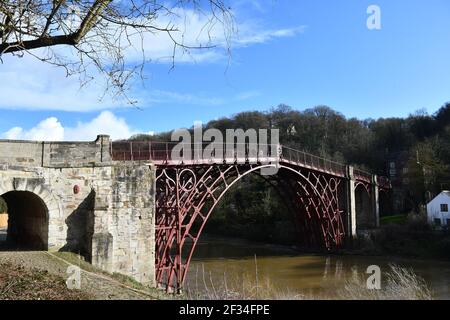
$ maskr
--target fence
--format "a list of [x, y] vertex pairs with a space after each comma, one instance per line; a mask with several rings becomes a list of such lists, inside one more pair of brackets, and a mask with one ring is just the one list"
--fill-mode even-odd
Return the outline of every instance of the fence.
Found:
[[158, 164], [173, 164], [212, 163], [257, 162], [273, 163], [282, 161], [321, 171], [343, 176], [346, 174], [346, 165], [320, 157], [301, 151], [280, 145], [255, 144], [257, 145], [235, 143], [233, 144], [214, 144], [206, 143], [196, 144], [192, 143], [162, 142], [123, 141], [111, 142], [111, 154], [114, 161], [149, 161]]

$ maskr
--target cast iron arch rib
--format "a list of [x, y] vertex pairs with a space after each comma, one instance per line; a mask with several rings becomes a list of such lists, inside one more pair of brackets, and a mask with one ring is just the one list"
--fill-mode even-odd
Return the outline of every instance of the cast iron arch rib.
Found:
[[[273, 165], [249, 164], [235, 164], [231, 165], [222, 165], [170, 166], [159, 168], [156, 181], [157, 190], [156, 209], [156, 282], [169, 291], [180, 290], [183, 286], [196, 245], [209, 218], [217, 205], [228, 190], [245, 176], [265, 168], [273, 167]], [[296, 217], [300, 232], [310, 238], [310, 243], [320, 244], [324, 248], [330, 249], [342, 246], [345, 233], [343, 216], [344, 212], [339, 206], [339, 189], [342, 179], [328, 174], [304, 169], [299, 169], [284, 165], [279, 165], [279, 173], [284, 176], [279, 179], [289, 180], [294, 189], [296, 197], [292, 199], [293, 207], [297, 208]], [[192, 246], [188, 248], [186, 257], [183, 257], [187, 238], [192, 241]]]

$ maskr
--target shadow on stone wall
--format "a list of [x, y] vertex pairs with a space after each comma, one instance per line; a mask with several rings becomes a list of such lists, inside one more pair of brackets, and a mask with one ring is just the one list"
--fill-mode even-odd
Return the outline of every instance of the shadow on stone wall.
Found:
[[83, 201], [68, 217], [65, 222], [68, 227], [66, 241], [66, 245], [58, 251], [76, 253], [84, 257], [88, 262], [92, 262], [92, 238], [94, 230], [94, 218], [95, 196], [95, 191], [92, 190], [88, 196]]

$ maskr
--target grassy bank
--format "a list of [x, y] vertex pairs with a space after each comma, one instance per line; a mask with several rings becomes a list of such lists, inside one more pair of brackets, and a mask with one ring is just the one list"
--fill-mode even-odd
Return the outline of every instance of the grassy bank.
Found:
[[27, 269], [22, 266], [14, 265], [10, 263], [0, 263], [0, 300], [79, 300], [92, 299], [89, 295], [79, 290], [69, 290], [63, 278], [38, 269]]
[[161, 290], [155, 289], [142, 284], [130, 277], [119, 273], [109, 273], [98, 268], [87, 262], [80, 256], [74, 253], [68, 252], [54, 252], [53, 255], [66, 261], [66, 262], [79, 267], [83, 270], [95, 274], [102, 275], [108, 277], [124, 286], [140, 291], [150, 296], [154, 299], [159, 300], [171, 299], [173, 297]]
[[403, 225], [407, 223], [408, 217], [407, 215], [393, 215], [391, 216], [385, 216], [380, 218], [380, 224], [383, 225], [388, 225], [392, 224]]
[[378, 255], [389, 255], [423, 259], [429, 259], [450, 260], [450, 233], [447, 231], [439, 231], [435, 230], [428, 224], [425, 216], [415, 214], [411, 214], [407, 216], [396, 216], [384, 218], [379, 229], [371, 232], [369, 236], [361, 239], [356, 243], [354, 252], [365, 254]]

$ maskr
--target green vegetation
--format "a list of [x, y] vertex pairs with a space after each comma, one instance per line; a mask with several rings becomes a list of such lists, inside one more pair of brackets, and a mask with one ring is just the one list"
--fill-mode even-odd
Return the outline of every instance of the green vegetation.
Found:
[[361, 240], [358, 246], [362, 251], [355, 250], [354, 252], [371, 255], [376, 254], [402, 256], [413, 258], [450, 260], [450, 232], [434, 231], [427, 221], [425, 215], [409, 214], [403, 223], [389, 223], [384, 225], [378, 230], [371, 234], [370, 239]]
[[1, 196], [0, 198], [0, 214], [2, 213], [6, 213], [8, 210], [7, 204], [3, 198]]
[[98, 268], [97, 268], [88, 262], [81, 256], [75, 253], [69, 252], [52, 252], [51, 254], [64, 260], [68, 263], [74, 265], [78, 266], [83, 270], [94, 273], [102, 273], [106, 275], [108, 274], [102, 270]]
[[226, 193], [223, 199], [216, 208], [205, 229], [205, 233], [231, 237], [244, 238], [257, 241], [290, 245], [297, 243], [295, 226], [292, 220], [293, 218], [290, 211], [280, 199], [276, 191], [267, 184], [263, 179], [256, 175], [244, 177], [242, 181], [234, 186], [230, 192]]
[[403, 215], [404, 214], [400, 215], [386, 216], [380, 218], [380, 224], [382, 225], [395, 224], [399, 224], [401, 225], [406, 223], [407, 221], [407, 215]]

